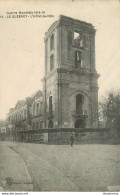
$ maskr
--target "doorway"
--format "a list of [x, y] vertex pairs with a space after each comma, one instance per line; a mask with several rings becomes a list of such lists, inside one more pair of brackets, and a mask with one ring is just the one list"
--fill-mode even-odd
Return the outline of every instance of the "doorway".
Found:
[[85, 120], [81, 119], [77, 119], [75, 123], [75, 128], [85, 128]]
[[51, 119], [48, 124], [48, 128], [53, 128], [53, 121]]

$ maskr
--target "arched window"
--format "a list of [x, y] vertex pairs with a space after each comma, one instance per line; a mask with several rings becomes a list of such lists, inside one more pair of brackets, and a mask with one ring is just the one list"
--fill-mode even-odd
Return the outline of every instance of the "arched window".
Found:
[[48, 128], [53, 128], [53, 121], [51, 119], [48, 124]]
[[80, 51], [76, 50], [75, 53], [75, 66], [77, 69], [80, 65], [81, 68], [81, 59], [82, 53]]
[[54, 67], [54, 57], [53, 53], [50, 57], [50, 69], [51, 71]]
[[84, 96], [82, 94], [78, 94], [77, 96], [76, 94], [76, 114], [82, 114], [83, 112], [82, 107], [84, 100]]
[[54, 48], [54, 34], [52, 34], [50, 38], [50, 50], [53, 50]]
[[52, 96], [50, 96], [49, 99], [49, 114], [52, 115]]

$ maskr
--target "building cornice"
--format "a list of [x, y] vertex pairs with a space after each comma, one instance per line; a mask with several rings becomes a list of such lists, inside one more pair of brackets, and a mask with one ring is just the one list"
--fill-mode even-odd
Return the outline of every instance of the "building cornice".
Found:
[[49, 28], [47, 32], [45, 34], [44, 42], [56, 28], [56, 27], [60, 25], [68, 26], [72, 25], [71, 26], [73, 25], [75, 28], [79, 29], [77, 28], [82, 28], [83, 30], [88, 31], [94, 34], [96, 33], [96, 31], [94, 27], [91, 23], [87, 23], [87, 22], [76, 19], [73, 19], [73, 18], [61, 15], [59, 16], [59, 20], [54, 22]]

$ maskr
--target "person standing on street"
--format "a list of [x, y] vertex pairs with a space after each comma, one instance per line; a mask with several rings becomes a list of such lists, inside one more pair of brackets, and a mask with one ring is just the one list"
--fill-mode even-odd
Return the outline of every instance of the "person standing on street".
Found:
[[70, 137], [71, 147], [73, 147], [74, 139], [74, 134], [72, 132]]

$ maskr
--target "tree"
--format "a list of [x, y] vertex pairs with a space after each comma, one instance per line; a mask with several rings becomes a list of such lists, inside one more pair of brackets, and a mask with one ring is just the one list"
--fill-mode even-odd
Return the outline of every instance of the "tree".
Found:
[[120, 95], [118, 94], [113, 93], [109, 93], [108, 97], [104, 98], [104, 100], [103, 101], [99, 103], [99, 108], [102, 108], [102, 110], [105, 114], [107, 117], [106, 127], [109, 128], [113, 129], [113, 130], [117, 131], [117, 132], [120, 136]]

